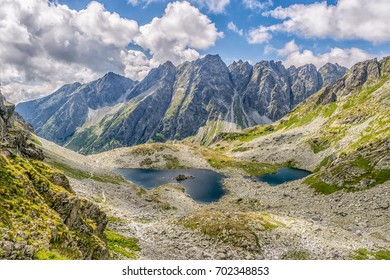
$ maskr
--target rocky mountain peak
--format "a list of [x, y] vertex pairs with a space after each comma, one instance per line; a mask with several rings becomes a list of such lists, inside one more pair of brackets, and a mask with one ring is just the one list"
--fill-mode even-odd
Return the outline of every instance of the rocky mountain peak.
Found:
[[348, 70], [348, 68], [341, 66], [338, 64], [326, 63], [326, 64], [319, 68], [318, 72], [321, 74], [323, 86], [325, 86], [333, 84], [341, 77], [345, 75], [345, 74]]
[[292, 106], [294, 107], [311, 95], [318, 91], [322, 86], [322, 81], [320, 73], [317, 70], [316, 66], [312, 64], [307, 64], [294, 69], [294, 68], [290, 69], [289, 72], [291, 75], [290, 79], [291, 83], [292, 99]]
[[345, 76], [334, 85], [334, 92], [338, 91], [342, 89], [337, 95], [347, 95], [355, 89], [360, 87], [368, 81], [375, 81], [379, 79], [381, 75], [381, 71], [380, 64], [376, 58], [364, 61], [356, 64], [349, 70]]
[[223, 63], [222, 59], [221, 59], [220, 55], [216, 54], [217, 55], [208, 54], [202, 58], [201, 58], [197, 60], [205, 62], [207, 63], [214, 62], [220, 63], [221, 62]]
[[166, 69], [171, 69], [176, 68], [172, 62], [170, 61], [166, 61], [166, 62], [160, 65], [159, 67]]
[[389, 76], [390, 74], [390, 56], [386, 56], [388, 57], [384, 57], [380, 62], [381, 74], [383, 76]]
[[232, 82], [236, 91], [243, 91], [247, 85], [249, 81], [252, 74], [253, 66], [247, 62], [242, 62], [244, 61], [240, 60], [237, 62], [233, 62], [228, 68], [231, 76]]

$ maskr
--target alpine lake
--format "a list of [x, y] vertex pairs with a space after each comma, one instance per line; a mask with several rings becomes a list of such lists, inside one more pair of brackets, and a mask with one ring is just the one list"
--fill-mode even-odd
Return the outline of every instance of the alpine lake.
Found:
[[[147, 190], [152, 189], [164, 184], [179, 184], [184, 187], [187, 193], [197, 202], [206, 204], [218, 201], [226, 192], [223, 187], [222, 181], [226, 177], [219, 173], [210, 170], [202, 169], [148, 169], [136, 168], [132, 169], [124, 168], [118, 168], [113, 170], [114, 172], [123, 176], [125, 180], [133, 183]], [[272, 186], [276, 186], [283, 183], [304, 178], [312, 173], [308, 171], [294, 168], [287, 167], [281, 168], [274, 174], [266, 174], [254, 179], [257, 181], [264, 182]]]

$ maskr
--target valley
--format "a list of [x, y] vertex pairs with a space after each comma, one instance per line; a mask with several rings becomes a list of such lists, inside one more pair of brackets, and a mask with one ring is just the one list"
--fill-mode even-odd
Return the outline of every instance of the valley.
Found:
[[[388, 183], [364, 192], [351, 193], [339, 192], [326, 196], [316, 192], [301, 180], [287, 183], [276, 187], [246, 179], [248, 174], [242, 170], [228, 167], [216, 168], [210, 165], [197, 148], [184, 145], [147, 144], [141, 147], [125, 148], [92, 156], [83, 157], [84, 167], [78, 167], [85, 173], [91, 172], [99, 176], [114, 176], [108, 172], [114, 167], [133, 168], [145, 167], [141, 163], [145, 156], [162, 159], [154, 167], [165, 167], [172, 163], [163, 157], [172, 154], [191, 168], [205, 168], [223, 173], [227, 176], [223, 184], [227, 193], [219, 201], [208, 204], [195, 203], [178, 185], [163, 185], [150, 191], [126, 182], [116, 184], [96, 181], [90, 178], [79, 179], [69, 178], [78, 195], [98, 203], [109, 217], [108, 228], [126, 236], [138, 238], [141, 251], [137, 252], [141, 259], [344, 259], [356, 258], [360, 249], [377, 252], [389, 249], [389, 239], [388, 212], [390, 187]], [[63, 164], [78, 166], [72, 162], [73, 153], [53, 145], [50, 150], [44, 150], [49, 157], [60, 157]]]
[[[88, 232], [97, 234], [106, 242], [112, 259], [378, 259], [389, 259], [390, 251], [390, 156], [390, 103], [390, 56], [379, 61], [374, 59], [355, 64], [345, 75], [305, 98], [283, 116], [275, 117], [274, 122], [255, 126], [245, 117], [242, 122], [244, 129], [231, 129], [224, 131], [212, 128], [204, 137], [191, 133], [173, 140], [154, 141], [92, 154], [93, 148], [83, 155], [37, 136], [30, 138], [43, 153], [40, 159], [66, 176], [75, 195], [96, 205], [107, 217], [104, 239], [101, 226], [99, 232]], [[179, 184], [166, 184], [147, 190], [127, 181], [112, 170], [119, 168], [180, 169], [206, 169], [225, 175], [221, 182], [225, 193], [219, 200], [210, 203], [197, 203]], [[162, 106], [159, 93], [164, 93], [170, 81], [170, 72], [175, 70], [169, 65], [164, 65], [151, 74], [163, 76], [161, 84], [154, 84], [146, 78], [146, 82], [137, 84], [130, 94], [146, 89], [137, 98], [151, 98], [143, 106]], [[264, 174], [274, 173], [282, 167], [300, 168], [312, 172], [308, 177], [275, 186], [253, 179]], [[226, 109], [226, 119], [207, 120], [215, 126], [227, 120], [241, 123], [233, 113], [237, 104], [245, 103], [245, 97], [240, 101], [232, 88], [233, 102]], [[111, 114], [101, 119], [116, 122], [113, 116], [146, 129], [141, 117], [135, 120], [126, 114]], [[118, 139], [100, 137], [98, 147], [110, 147]], [[145, 135], [134, 130], [128, 131], [125, 126], [118, 126], [118, 135]], [[132, 112], [136, 109], [131, 101], [124, 106]], [[192, 71], [186, 63], [178, 71]], [[95, 142], [80, 136], [87, 145]], [[241, 63], [239, 72], [249, 70]], [[166, 108], [178, 104], [173, 101]], [[234, 83], [237, 91], [241, 85]], [[196, 139], [208, 139], [200, 142]]]

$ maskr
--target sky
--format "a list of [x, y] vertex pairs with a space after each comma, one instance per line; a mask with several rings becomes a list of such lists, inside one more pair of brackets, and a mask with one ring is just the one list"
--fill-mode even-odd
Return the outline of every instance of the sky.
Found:
[[287, 68], [291, 65], [300, 66], [312, 62], [317, 68], [330, 61], [350, 68], [356, 62], [390, 55], [390, 0], [330, 0], [321, 2], [309, 0], [197, 0], [177, 1], [155, 0], [0, 0], [0, 76], [1, 90], [8, 100], [15, 103], [48, 95], [65, 83], [88, 82], [98, 78], [111, 71], [136, 80], [144, 78], [151, 69], [169, 60], [177, 65], [186, 61], [193, 61], [207, 54], [219, 54], [227, 65], [240, 59], [254, 64], [262, 60], [281, 60]]

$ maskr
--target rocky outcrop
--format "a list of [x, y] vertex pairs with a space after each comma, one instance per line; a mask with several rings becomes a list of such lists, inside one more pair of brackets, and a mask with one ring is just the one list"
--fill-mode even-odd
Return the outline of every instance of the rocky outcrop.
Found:
[[24, 129], [29, 127], [20, 117], [14, 114], [14, 105], [7, 103], [0, 92], [0, 195], [0, 258], [5, 259], [60, 258], [83, 259], [106, 259], [110, 257], [109, 251], [105, 241], [104, 230], [108, 221], [105, 214], [94, 204], [86, 200], [76, 197], [66, 177], [42, 162], [43, 153], [36, 145], [30, 132]]
[[321, 94], [318, 99], [317, 104], [321, 104], [325, 105], [335, 101], [339, 97], [348, 95], [358, 89], [372, 85], [376, 84], [380, 79], [388, 77], [389, 73], [389, 57], [382, 59], [379, 63], [376, 58], [355, 64], [348, 72], [345, 76], [338, 80], [335, 84], [327, 86]]
[[191, 176], [183, 175], [185, 174], [180, 174], [176, 176], [173, 179], [179, 182], [189, 179], [195, 179], [195, 177], [190, 175]]
[[348, 69], [348, 68], [341, 66], [338, 64], [326, 63], [325, 65], [321, 67], [318, 71], [321, 77], [323, 87], [334, 84], [336, 82], [343, 76], [347, 73]]

